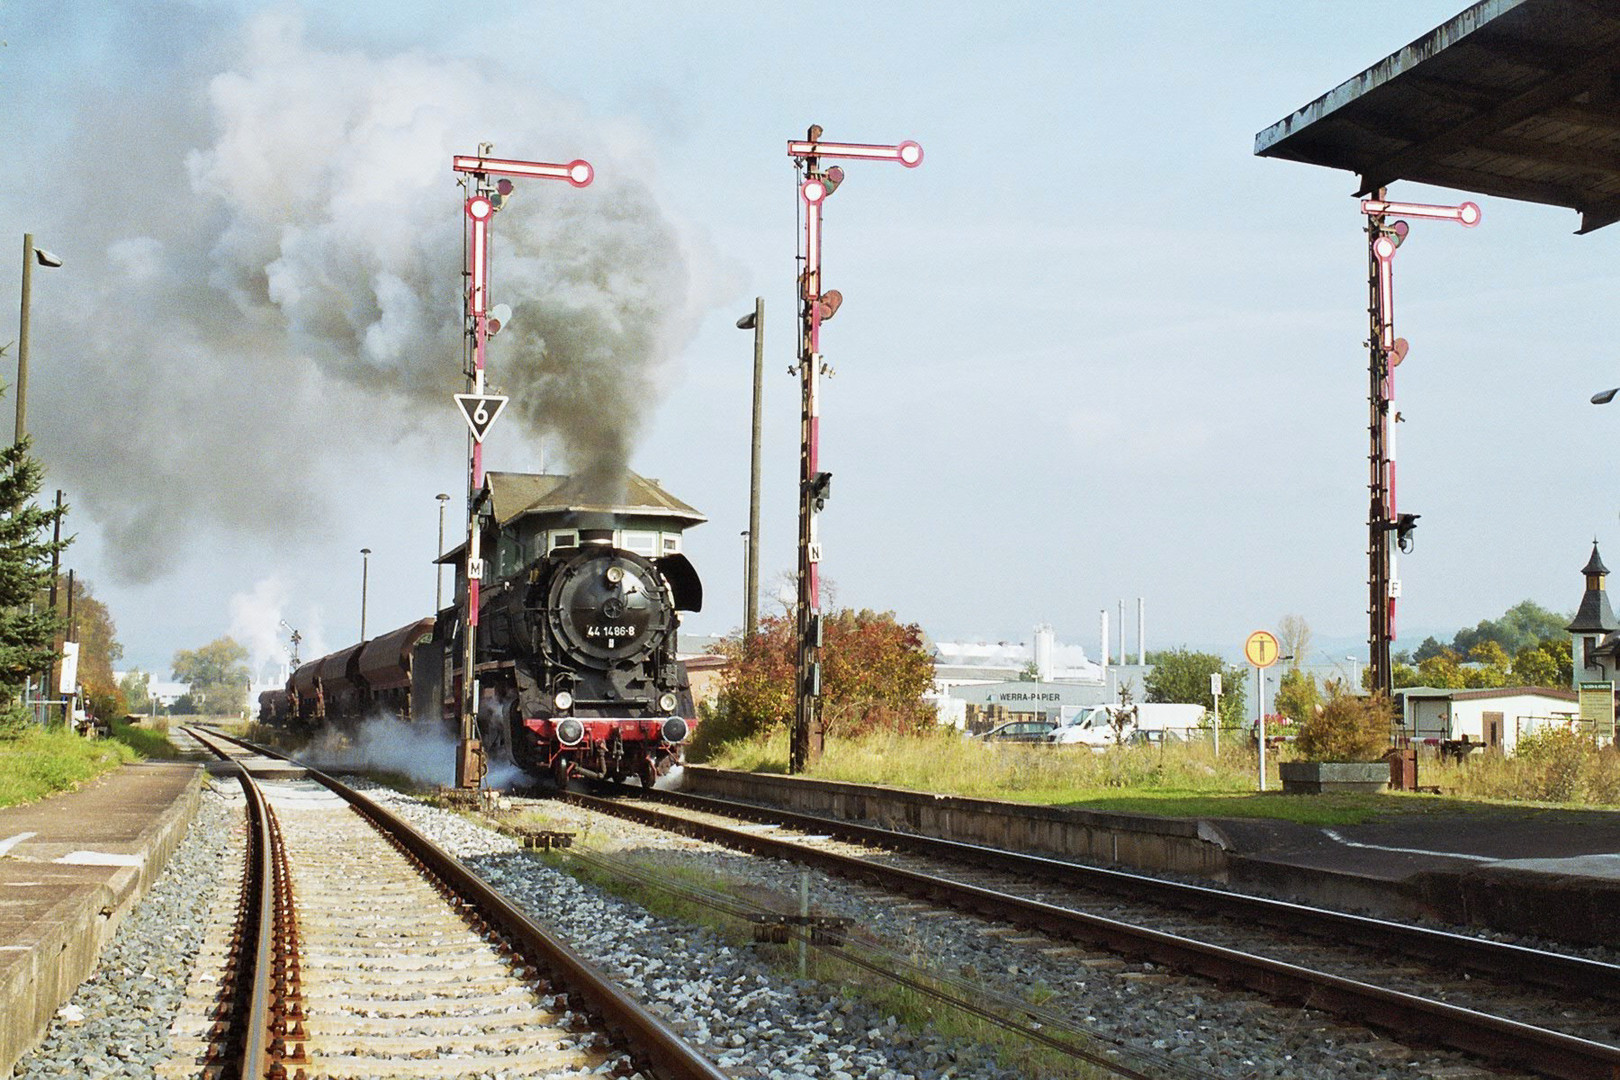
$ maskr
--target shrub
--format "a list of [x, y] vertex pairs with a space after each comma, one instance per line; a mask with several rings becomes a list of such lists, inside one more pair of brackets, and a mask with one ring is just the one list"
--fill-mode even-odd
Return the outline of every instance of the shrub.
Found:
[[1338, 692], [1301, 723], [1295, 748], [1300, 758], [1310, 761], [1336, 761], [1351, 762], [1379, 760], [1388, 749], [1391, 708], [1387, 698], [1381, 696], [1361, 697]]

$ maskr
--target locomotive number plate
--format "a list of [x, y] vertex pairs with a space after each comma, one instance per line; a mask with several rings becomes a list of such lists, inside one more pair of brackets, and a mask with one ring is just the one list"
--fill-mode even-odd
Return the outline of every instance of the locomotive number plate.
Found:
[[586, 637], [606, 637], [611, 638], [630, 637], [635, 635], [634, 627], [626, 626], [599, 626], [593, 625], [586, 628]]

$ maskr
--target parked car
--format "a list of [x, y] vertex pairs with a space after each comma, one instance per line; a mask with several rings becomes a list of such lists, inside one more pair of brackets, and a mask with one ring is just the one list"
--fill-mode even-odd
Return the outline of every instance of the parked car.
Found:
[[986, 741], [998, 741], [1044, 743], [1049, 735], [1057, 726], [1054, 721], [1011, 721], [1000, 725], [974, 737]]
[[1130, 715], [1121, 731], [1116, 731], [1113, 722], [1114, 714], [1124, 707], [1116, 704], [1087, 708], [1076, 714], [1062, 727], [1055, 730], [1049, 740], [1055, 744], [1088, 746], [1097, 751], [1102, 751], [1115, 744], [1116, 740], [1128, 742], [1135, 733], [1161, 732], [1170, 729], [1185, 731], [1197, 728], [1203, 720], [1205, 710], [1200, 705], [1169, 703], [1138, 703], [1128, 707]]

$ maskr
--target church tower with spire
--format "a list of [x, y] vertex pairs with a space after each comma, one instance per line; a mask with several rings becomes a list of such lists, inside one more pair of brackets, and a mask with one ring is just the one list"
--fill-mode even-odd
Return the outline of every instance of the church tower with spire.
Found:
[[1578, 690], [1582, 681], [1607, 681], [1614, 678], [1617, 640], [1614, 635], [1620, 626], [1611, 609], [1605, 587], [1607, 569], [1601, 560], [1595, 538], [1591, 556], [1583, 571], [1586, 587], [1578, 609], [1567, 631], [1572, 635], [1573, 687]]

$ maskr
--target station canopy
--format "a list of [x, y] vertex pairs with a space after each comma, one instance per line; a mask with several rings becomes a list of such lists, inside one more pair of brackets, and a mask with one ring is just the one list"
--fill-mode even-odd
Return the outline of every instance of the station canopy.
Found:
[[1255, 154], [1350, 170], [1358, 175], [1362, 197], [1401, 179], [1492, 196], [1567, 207], [1581, 214], [1581, 234], [1620, 220], [1620, 5], [1606, 0], [1482, 0], [1441, 26], [1256, 135]]

